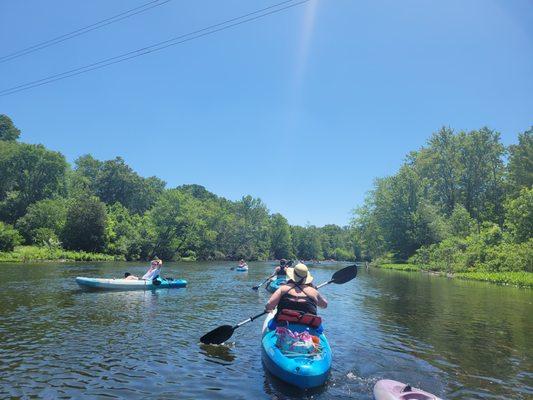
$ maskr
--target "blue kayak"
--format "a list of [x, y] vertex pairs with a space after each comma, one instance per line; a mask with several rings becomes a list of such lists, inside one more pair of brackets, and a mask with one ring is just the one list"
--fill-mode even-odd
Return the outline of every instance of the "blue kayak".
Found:
[[246, 272], [248, 271], [248, 267], [236, 267], [236, 271], [241, 272]]
[[276, 346], [277, 338], [275, 331], [268, 329], [268, 323], [275, 315], [275, 311], [267, 315], [263, 326], [262, 349], [262, 359], [266, 368], [271, 374], [288, 383], [303, 389], [314, 388], [322, 385], [326, 382], [331, 368], [332, 358], [332, 353], [328, 342], [324, 334], [317, 334], [315, 330], [304, 325], [298, 324], [289, 324], [288, 328], [294, 332], [301, 332], [308, 330], [311, 335], [318, 336], [320, 340], [320, 350], [313, 354], [283, 354], [281, 350]]
[[177, 279], [169, 280], [158, 278], [159, 284], [154, 284], [153, 280], [143, 280], [113, 279], [97, 278], [77, 277], [76, 282], [80, 287], [101, 290], [121, 290], [125, 291], [130, 290], [153, 290], [158, 289], [181, 288], [186, 287], [188, 281], [181, 279]]
[[270, 292], [270, 293], [274, 293], [280, 286], [286, 283], [286, 278], [282, 277], [269, 282], [266, 287], [266, 290]]

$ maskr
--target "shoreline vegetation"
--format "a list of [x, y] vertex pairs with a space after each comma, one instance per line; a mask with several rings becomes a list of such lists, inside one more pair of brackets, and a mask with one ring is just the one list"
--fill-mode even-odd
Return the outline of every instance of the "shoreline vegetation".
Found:
[[376, 179], [362, 206], [354, 210], [353, 218], [347, 226], [331, 224], [320, 227], [291, 225], [283, 215], [271, 212], [261, 199], [246, 195], [238, 200], [230, 200], [212, 193], [200, 185], [192, 184], [170, 187], [156, 176], [142, 177], [120, 157], [101, 161], [88, 154], [80, 156], [71, 166], [63, 154], [39, 144], [19, 142], [20, 131], [8, 116], [0, 114], [0, 262], [146, 260], [157, 256], [167, 261], [298, 259], [347, 261], [360, 260], [405, 271], [428, 270], [446, 276], [530, 287], [533, 270], [533, 127], [519, 134], [517, 144], [504, 146], [498, 132], [485, 127], [477, 130], [456, 132], [445, 126], [432, 135], [424, 146], [409, 153], [399, 170], [393, 175]]
[[481, 281], [495, 284], [515, 286], [525, 288], [533, 289], [533, 273], [522, 271], [493, 272], [487, 271], [455, 272], [449, 272], [432, 269], [428, 265], [389, 263], [371, 263], [370, 266], [383, 269], [407, 272], [422, 272], [443, 277], [465, 280]]

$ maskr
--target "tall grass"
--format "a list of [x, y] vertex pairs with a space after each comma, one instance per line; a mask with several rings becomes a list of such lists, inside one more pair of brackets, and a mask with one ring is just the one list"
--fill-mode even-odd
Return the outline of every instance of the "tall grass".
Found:
[[59, 248], [49, 248], [33, 246], [18, 246], [11, 252], [0, 252], [0, 262], [20, 262], [43, 261], [55, 261], [59, 260], [70, 261], [104, 261], [123, 260], [123, 257], [97, 253], [93, 253], [81, 251], [72, 251]]

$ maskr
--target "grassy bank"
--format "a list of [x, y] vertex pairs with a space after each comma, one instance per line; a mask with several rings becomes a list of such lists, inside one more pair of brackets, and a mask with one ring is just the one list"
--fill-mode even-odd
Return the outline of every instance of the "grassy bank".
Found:
[[24, 262], [47, 261], [106, 261], [121, 260], [124, 258], [105, 254], [97, 253], [92, 253], [81, 251], [72, 251], [54, 248], [51, 249], [42, 247], [30, 246], [17, 246], [13, 252], [0, 252], [0, 262]]
[[380, 268], [387, 269], [412, 272], [417, 271], [423, 271], [436, 273], [440, 275], [458, 279], [482, 281], [504, 285], [510, 285], [529, 288], [533, 288], [533, 273], [525, 272], [521, 271], [517, 272], [460, 272], [451, 274], [441, 271], [430, 270], [427, 266], [415, 264], [395, 264], [389, 263], [377, 264], [373, 263], [372, 266]]

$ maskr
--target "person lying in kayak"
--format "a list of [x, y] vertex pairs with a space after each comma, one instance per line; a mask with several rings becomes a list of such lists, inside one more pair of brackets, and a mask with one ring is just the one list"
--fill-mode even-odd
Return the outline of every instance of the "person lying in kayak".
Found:
[[313, 277], [305, 264], [299, 263], [293, 268], [286, 268], [286, 273], [288, 280], [287, 284], [283, 285], [272, 294], [264, 309], [269, 313], [278, 307], [276, 317], [272, 319], [268, 329], [274, 329], [278, 319], [282, 310], [291, 310], [299, 312], [303, 314], [317, 315], [317, 307], [326, 308], [328, 304], [327, 300], [320, 294], [316, 288], [312, 285]]
[[140, 280], [138, 279], [146, 280], [152, 280], [156, 278], [160, 275], [160, 271], [162, 266], [162, 260], [161, 260], [157, 257], [152, 260], [150, 267], [146, 273], [144, 274], [142, 278], [140, 278], [134, 275], [132, 275], [128, 273], [125, 274], [125, 279], [130, 280]]

